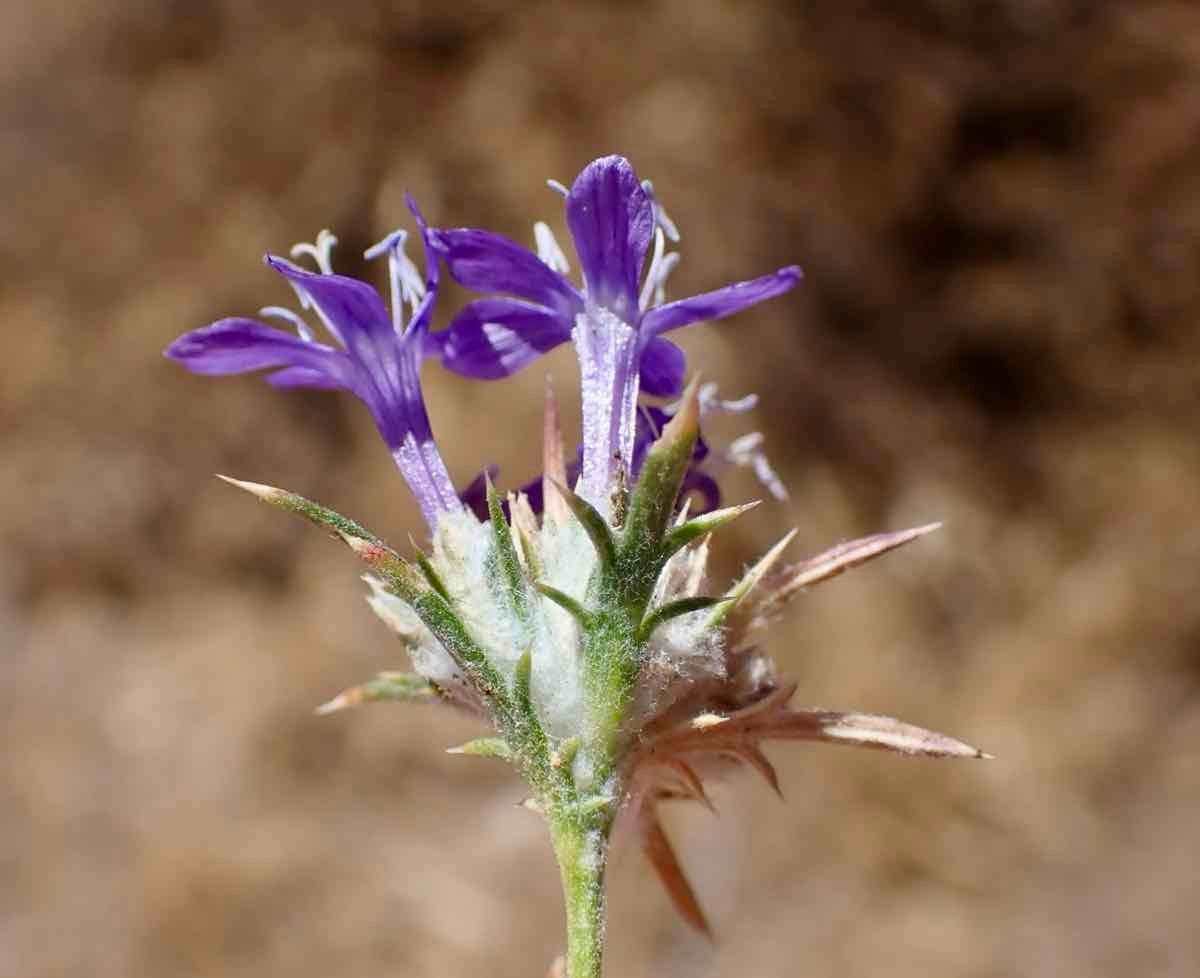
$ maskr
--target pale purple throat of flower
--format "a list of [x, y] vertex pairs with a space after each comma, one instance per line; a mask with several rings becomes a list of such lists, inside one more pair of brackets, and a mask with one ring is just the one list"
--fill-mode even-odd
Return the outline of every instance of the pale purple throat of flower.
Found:
[[546, 224], [534, 225], [537, 255], [500, 234], [472, 228], [437, 229], [432, 234], [452, 276], [466, 288], [489, 295], [466, 306], [437, 338], [446, 367], [465, 376], [486, 379], [508, 376], [566, 340], [573, 341], [580, 364], [583, 424], [583, 465], [578, 492], [594, 505], [605, 509], [617, 469], [628, 469], [635, 448], [639, 392], [670, 397], [680, 394], [687, 363], [682, 351], [662, 334], [693, 323], [722, 318], [790, 290], [801, 278], [795, 266], [686, 299], [665, 304], [665, 284], [679, 257], [665, 252], [666, 240], [678, 241], [678, 230], [655, 199], [651, 184], [640, 181], [625, 158], [611, 155], [588, 164], [569, 189], [550, 183], [564, 195], [566, 220], [583, 273], [582, 290], [567, 279], [568, 261]]
[[421, 362], [438, 351], [428, 332], [438, 290], [439, 263], [427, 226], [410, 197], [409, 202], [426, 250], [426, 273], [423, 277], [403, 251], [408, 232], [397, 230], [366, 251], [368, 260], [387, 256], [390, 288], [390, 311], [370, 284], [332, 272], [331, 251], [338, 239], [323, 230], [314, 244], [299, 244], [292, 249], [292, 258], [310, 257], [318, 268], [313, 273], [284, 258], [267, 255], [266, 262], [288, 280], [304, 310], [315, 314], [334, 343], [319, 342], [306, 319], [291, 310], [277, 306], [262, 308], [260, 315], [280, 319], [295, 328], [296, 334], [247, 318], [224, 319], [178, 338], [166, 351], [166, 355], [199, 374], [234, 374], [271, 369], [266, 381], [279, 388], [301, 387], [349, 390], [364, 402], [432, 530], [440, 514], [462, 508], [434, 440], [419, 380]]

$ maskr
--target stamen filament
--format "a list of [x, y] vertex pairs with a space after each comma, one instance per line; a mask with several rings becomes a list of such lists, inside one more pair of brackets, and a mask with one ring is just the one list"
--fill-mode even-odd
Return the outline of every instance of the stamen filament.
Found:
[[680, 235], [677, 226], [669, 216], [658, 199], [651, 181], [647, 179], [642, 181], [641, 186], [650, 199], [653, 206], [656, 225], [662, 228], [669, 240], [676, 245], [680, 240]]
[[651, 261], [639, 299], [639, 306], [643, 311], [647, 309], [657, 290], [661, 267], [663, 263], [665, 244], [664, 232], [660, 227], [656, 227], [654, 234], [654, 249]]
[[751, 432], [734, 440], [722, 453], [724, 460], [738, 466], [751, 468], [758, 481], [778, 500], [786, 500], [788, 495], [785, 485], [771, 466], [763, 449], [765, 438], [761, 432]]
[[300, 338], [311, 343], [314, 339], [313, 332], [304, 319], [292, 310], [279, 306], [266, 306], [259, 310], [260, 316], [276, 318], [286, 321], [295, 328]]
[[534, 234], [537, 253], [540, 260], [554, 270], [564, 275], [569, 273], [570, 266], [551, 228], [544, 222], [539, 221], [534, 224]]
[[390, 295], [393, 326], [398, 335], [403, 335], [405, 328], [404, 304], [408, 302], [414, 314], [426, 291], [425, 283], [416, 267], [406, 255], [405, 248], [408, 232], [402, 229], [398, 229], [367, 249], [363, 258], [374, 261], [386, 253], [388, 257]]

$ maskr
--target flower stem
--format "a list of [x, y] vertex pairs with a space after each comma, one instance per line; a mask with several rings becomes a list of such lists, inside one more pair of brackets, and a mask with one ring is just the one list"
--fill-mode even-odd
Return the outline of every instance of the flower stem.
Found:
[[567, 958], [569, 978], [601, 978], [606, 911], [604, 879], [608, 853], [608, 828], [603, 820], [581, 819], [572, 812], [550, 820], [550, 827], [560, 868], [566, 910], [567, 930]]

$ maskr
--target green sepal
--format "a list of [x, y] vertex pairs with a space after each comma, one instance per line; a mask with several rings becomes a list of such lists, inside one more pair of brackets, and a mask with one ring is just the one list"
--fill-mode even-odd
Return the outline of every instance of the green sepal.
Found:
[[347, 541], [354, 550], [375, 569], [387, 591], [407, 603], [441, 644], [470, 676], [479, 691], [504, 706], [508, 700], [505, 684], [483, 651], [471, 637], [449, 601], [431, 586], [417, 569], [391, 552], [370, 544]]
[[494, 553], [505, 591], [517, 616], [523, 623], [528, 624], [530, 617], [525, 575], [509, 525], [504, 516], [500, 498], [489, 476], [486, 480], [486, 492], [494, 549]]
[[410, 539], [410, 544], [416, 555], [416, 562], [429, 585], [444, 599], [449, 602], [451, 598], [447, 588], [426, 554]]
[[639, 644], [647, 642], [658, 627], [668, 621], [677, 617], [713, 607], [718, 604], [723, 603], [725, 599], [706, 596], [697, 596], [677, 600], [660, 606], [644, 619], [638, 629], [637, 640]]
[[663, 538], [663, 557], [668, 558], [690, 542], [721, 527], [746, 512], [759, 505], [759, 500], [748, 503], [724, 508], [700, 515], [668, 530]]
[[514, 752], [525, 765], [527, 773], [540, 791], [546, 788], [546, 780], [549, 776], [549, 745], [531, 697], [532, 650], [527, 649], [517, 662], [512, 681], [511, 712], [510, 727], [506, 735], [516, 748]]
[[324, 715], [365, 703], [385, 701], [407, 702], [430, 701], [439, 695], [438, 688], [420, 675], [413, 673], [383, 672], [370, 681], [348, 689], [316, 709], [317, 714]]
[[725, 594], [725, 599], [709, 618], [705, 624], [710, 628], [717, 628], [724, 624], [727, 617], [764, 578], [779, 560], [783, 552], [799, 531], [792, 529], [772, 547], [751, 567], [741, 577]]
[[446, 753], [496, 758], [511, 762], [513, 758], [512, 750], [505, 740], [499, 737], [482, 737], [467, 742], [457, 747], [447, 749]]
[[393, 591], [399, 597], [406, 600], [432, 633], [447, 650], [470, 674], [477, 689], [504, 704], [507, 699], [503, 681], [483, 651], [471, 637], [460, 619], [448, 602], [431, 589], [414, 600], [407, 599], [403, 594]]
[[680, 409], [648, 451], [632, 493], [623, 537], [627, 548], [640, 548], [650, 541], [660, 541], [672, 519], [676, 500], [699, 434], [699, 411], [697, 382], [695, 377], [685, 392]]
[[616, 557], [614, 536], [603, 516], [590, 504], [559, 482], [551, 480], [552, 485], [580, 523], [596, 549], [602, 571], [606, 573], [611, 573]]
[[536, 715], [531, 699], [531, 681], [532, 659], [531, 649], [527, 649], [518, 660], [513, 677], [513, 702], [516, 709], [521, 713], [536, 720]]
[[541, 556], [536, 545], [523, 530], [517, 529], [517, 539], [531, 578], [536, 581], [543, 575], [543, 568]]
[[572, 615], [584, 628], [590, 627], [594, 620], [594, 615], [573, 598], [557, 588], [540, 581], [536, 586], [537, 590], [545, 597], [549, 599]]

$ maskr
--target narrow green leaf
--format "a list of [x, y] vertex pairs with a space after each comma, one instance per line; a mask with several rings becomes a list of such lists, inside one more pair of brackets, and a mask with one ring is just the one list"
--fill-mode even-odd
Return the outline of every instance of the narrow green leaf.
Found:
[[218, 478], [227, 483], [248, 492], [267, 503], [288, 512], [295, 513], [339, 536], [348, 536], [379, 544], [378, 538], [353, 521], [302, 496], [282, 489], [261, 484], [239, 480], [218, 474]]
[[386, 672], [363, 684], [348, 689], [314, 710], [319, 715], [325, 715], [365, 703], [385, 701], [414, 702], [434, 700], [438, 694], [438, 688], [422, 677], [414, 673]]
[[518, 710], [532, 714], [533, 710], [530, 694], [532, 660], [531, 649], [527, 649], [518, 660], [513, 679], [513, 701]]
[[487, 503], [489, 511], [495, 556], [502, 579], [504, 590], [520, 620], [527, 623], [529, 619], [529, 608], [525, 574], [508, 523], [505, 519], [499, 495], [488, 476], [486, 480]]
[[527, 777], [540, 794], [550, 785], [552, 772], [548, 740], [537, 714], [531, 695], [532, 649], [527, 649], [518, 660], [512, 682], [510, 725], [506, 733], [522, 763]]
[[694, 377], [684, 394], [680, 410], [664, 428], [660, 437], [650, 448], [643, 463], [631, 496], [624, 538], [629, 548], [641, 548], [651, 541], [658, 542], [670, 523], [675, 509], [675, 503], [699, 433], [698, 383]]
[[446, 753], [458, 755], [466, 755], [498, 758], [510, 762], [513, 758], [512, 751], [506, 741], [499, 737], [482, 737], [467, 742], [457, 747], [447, 749]]
[[639, 644], [649, 640], [655, 630], [664, 623], [677, 617], [713, 607], [723, 602], [724, 599], [706, 596], [698, 596], [675, 600], [656, 609], [644, 619], [638, 630], [637, 639]]
[[375, 566], [386, 590], [407, 603], [441, 644], [468, 674], [479, 691], [504, 706], [508, 700], [506, 686], [484, 652], [470, 635], [449, 601], [431, 587], [417, 569], [403, 562]]
[[576, 600], [560, 590], [550, 585], [540, 582], [536, 586], [538, 591], [544, 596], [560, 606], [578, 620], [581, 626], [588, 627], [593, 620], [593, 615]]
[[583, 527], [595, 547], [602, 568], [607, 572], [611, 572], [615, 561], [615, 544], [612, 533], [603, 516], [585, 500], [559, 482], [551, 480], [551, 484]]
[[693, 518], [682, 524], [667, 531], [663, 540], [663, 549], [664, 557], [669, 557], [691, 541], [715, 530], [759, 505], [759, 500], [748, 503], [713, 511]]
[[713, 628], [721, 626], [728, 616], [763, 579], [779, 560], [783, 552], [799, 531], [792, 529], [763, 555], [725, 594], [726, 601], [708, 618], [707, 626]]
[[442, 597], [448, 601], [451, 600], [449, 593], [429, 558], [410, 537], [410, 544], [416, 555], [417, 564], [429, 585]]

